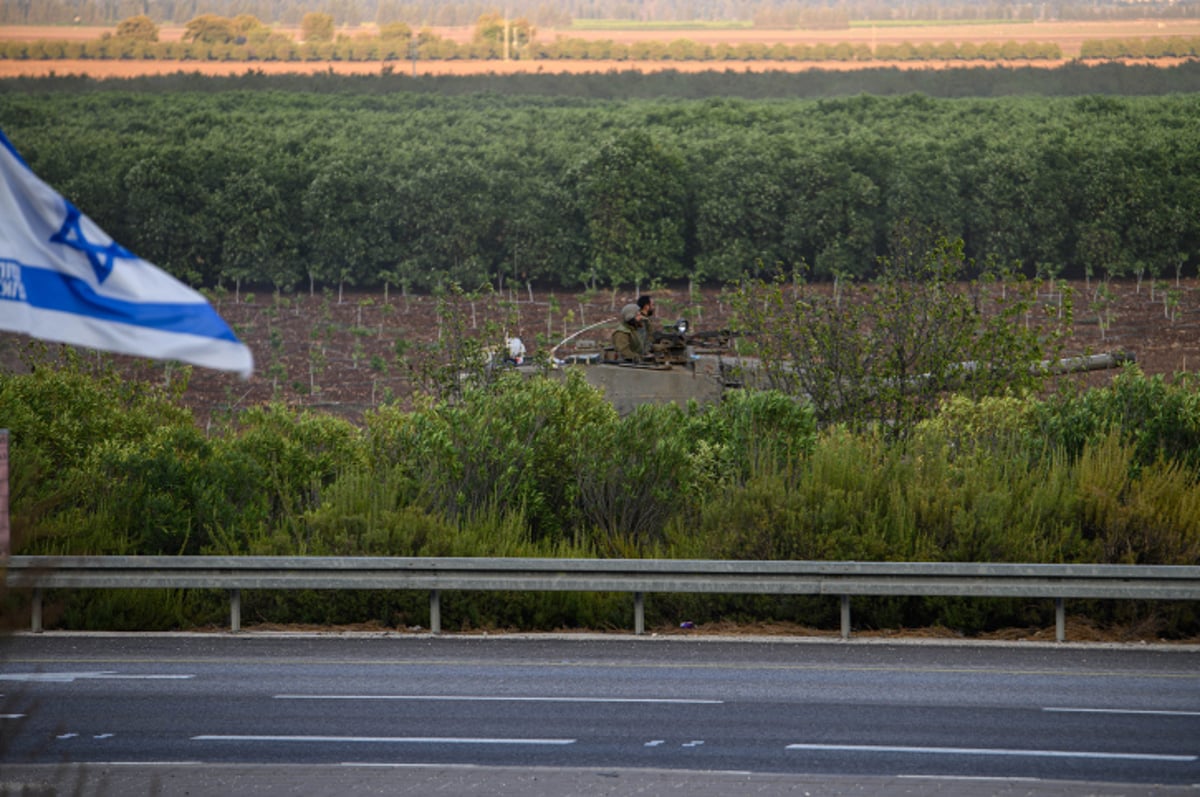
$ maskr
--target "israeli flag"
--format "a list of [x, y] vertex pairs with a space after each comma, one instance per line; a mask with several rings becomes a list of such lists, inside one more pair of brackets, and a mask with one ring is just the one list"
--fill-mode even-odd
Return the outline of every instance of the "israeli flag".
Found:
[[247, 379], [253, 371], [252, 354], [203, 296], [120, 245], [34, 173], [0, 131], [0, 328], [46, 340], [154, 359], [174, 360], [214, 369], [237, 372]]

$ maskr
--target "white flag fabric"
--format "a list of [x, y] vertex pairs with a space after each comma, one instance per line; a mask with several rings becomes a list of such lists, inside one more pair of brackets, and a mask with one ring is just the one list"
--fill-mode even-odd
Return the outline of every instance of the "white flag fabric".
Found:
[[237, 372], [247, 379], [253, 371], [253, 355], [202, 295], [121, 246], [32, 171], [0, 131], [0, 328], [42, 339], [130, 355], [189, 363], [208, 368]]

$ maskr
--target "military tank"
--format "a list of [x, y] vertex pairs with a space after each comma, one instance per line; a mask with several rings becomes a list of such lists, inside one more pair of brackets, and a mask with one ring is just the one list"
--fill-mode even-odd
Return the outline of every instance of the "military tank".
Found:
[[580, 331], [561, 342], [550, 353], [557, 370], [580, 369], [589, 384], [603, 391], [606, 397], [622, 415], [630, 413], [640, 405], [673, 403], [683, 405], [692, 400], [702, 403], [717, 403], [727, 389], [741, 386], [734, 375], [734, 333], [728, 330], [692, 332], [688, 320], [681, 320], [652, 331], [651, 354], [642, 362], [621, 361], [611, 345], [579, 335], [600, 325], [611, 326], [614, 322], [610, 319]]
[[[642, 362], [622, 361], [608, 342], [583, 336], [588, 332], [603, 326], [610, 329], [617, 319], [608, 319], [581, 329], [562, 341], [551, 350], [553, 373], [565, 374], [568, 370], [580, 370], [589, 384], [601, 390], [621, 415], [632, 413], [640, 405], [673, 403], [682, 406], [691, 401], [706, 404], [719, 402], [727, 390], [768, 387], [766, 370], [758, 358], [738, 355], [735, 344], [739, 333], [730, 329], [694, 332], [683, 318], [653, 331], [652, 353]], [[1117, 368], [1137, 360], [1131, 352], [1114, 351], [1031, 363], [1030, 368], [1053, 374], [1066, 374]], [[962, 362], [958, 367], [965, 377], [978, 367], [975, 362]]]

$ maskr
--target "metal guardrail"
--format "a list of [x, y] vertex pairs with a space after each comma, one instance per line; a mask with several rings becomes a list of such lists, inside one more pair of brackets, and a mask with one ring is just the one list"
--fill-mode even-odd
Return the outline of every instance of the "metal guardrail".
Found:
[[241, 629], [241, 590], [254, 589], [430, 590], [430, 631], [441, 633], [441, 591], [569, 591], [628, 592], [634, 595], [634, 633], [644, 634], [644, 596], [648, 593], [704, 593], [838, 596], [841, 604], [841, 637], [849, 638], [851, 596], [943, 596], [1054, 599], [1056, 608], [1056, 638], [1065, 641], [1065, 599], [1200, 600], [1200, 566], [1181, 566], [777, 561], [475, 558], [140, 556], [60, 557], [15, 555], [6, 562], [5, 583], [11, 588], [32, 589], [32, 631], [42, 631], [42, 600], [46, 589], [201, 588], [229, 590], [231, 630]]

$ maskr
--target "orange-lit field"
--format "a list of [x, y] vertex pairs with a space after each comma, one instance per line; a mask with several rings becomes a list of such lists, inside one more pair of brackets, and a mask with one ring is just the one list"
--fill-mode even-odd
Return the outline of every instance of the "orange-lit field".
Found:
[[[644, 28], [625, 30], [538, 30], [536, 39], [550, 42], [557, 38], [606, 39], [618, 42], [688, 40], [705, 44], [761, 43], [766, 44], [888, 44], [1020, 42], [1057, 42], [1067, 60], [1078, 56], [1083, 42], [1090, 39], [1200, 36], [1200, 20], [1075, 22], [859, 28], [836, 30], [732, 29], [657, 30]], [[679, 71], [805, 71], [815, 69], [850, 69], [892, 67], [910, 69], [994, 65], [998, 62], [901, 62], [663, 61], [417, 61], [416, 74], [428, 75], [505, 74], [524, 72], [565, 73], [674, 70]], [[249, 62], [59, 61], [0, 61], [0, 77], [82, 74], [98, 77], [126, 77], [182, 71], [216, 75], [242, 74], [250, 69], [271, 73], [323, 72], [331, 70], [343, 74], [375, 74], [384, 66], [380, 63], [314, 62]], [[93, 39], [112, 29], [68, 27], [9, 27], [0, 27], [0, 39]], [[465, 28], [433, 28], [435, 34], [460, 42], [470, 40], [473, 30]], [[178, 40], [184, 31], [181, 27], [164, 27], [159, 33], [162, 40]], [[410, 74], [414, 68], [410, 62], [400, 61], [390, 64], [394, 72]], [[1054, 67], [1063, 61], [1020, 61], [1022, 65]], [[338, 31], [348, 35], [371, 34], [373, 26]], [[1167, 67], [1178, 61], [1162, 59], [1151, 62]]]

